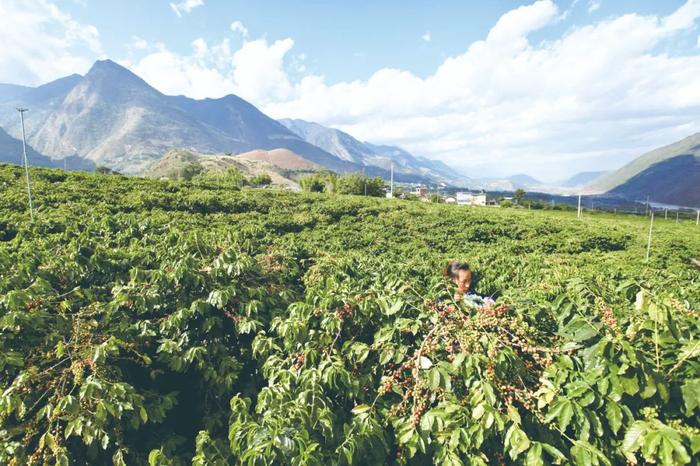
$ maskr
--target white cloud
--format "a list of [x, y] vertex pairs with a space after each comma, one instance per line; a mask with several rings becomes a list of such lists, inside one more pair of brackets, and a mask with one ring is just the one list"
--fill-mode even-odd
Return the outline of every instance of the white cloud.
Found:
[[561, 38], [532, 45], [527, 35], [561, 19], [555, 4], [545, 0], [504, 14], [484, 40], [473, 43], [464, 54], [448, 57], [432, 75], [422, 79], [407, 71], [382, 68], [366, 80], [328, 84], [322, 76], [307, 76], [293, 86], [291, 99], [269, 103], [261, 101], [263, 110], [275, 117], [297, 117], [339, 127], [362, 139], [403, 145], [415, 152], [441, 158], [475, 174], [492, 174], [508, 166], [508, 171], [528, 171], [556, 177], [578, 170], [616, 167], [647, 149], [700, 130], [700, 55], [658, 53], [657, 46], [678, 32], [692, 27], [697, 16], [693, 0], [667, 17], [625, 15], [580, 27], [572, 27]]
[[135, 50], [144, 50], [148, 48], [148, 42], [144, 39], [138, 36], [132, 36], [131, 41], [127, 46], [129, 48]]
[[123, 60], [122, 64], [130, 68], [150, 84], [165, 94], [175, 95], [184, 94], [194, 98], [219, 97], [236, 92], [236, 88], [229, 74], [224, 71], [230, 64], [233, 55], [228, 39], [211, 46], [202, 38], [197, 38], [192, 43], [192, 54], [188, 56], [183, 56], [170, 51], [164, 44], [160, 43], [148, 47], [149, 52], [138, 60]]
[[688, 0], [687, 2], [673, 13], [665, 18], [662, 23], [664, 29], [671, 31], [683, 30], [693, 26], [694, 22], [700, 17], [700, 0]]
[[204, 0], [184, 0], [177, 3], [170, 3], [170, 7], [175, 13], [178, 17], [182, 17], [183, 13], [190, 13], [193, 9], [198, 7], [204, 5]]
[[599, 9], [600, 8], [602, 4], [602, 0], [589, 0], [588, 5], [588, 11], [591, 13]]
[[0, 5], [0, 82], [15, 82], [28, 85], [36, 85], [77, 72], [82, 73], [88, 70], [94, 60], [103, 56], [103, 52], [98, 31], [94, 26], [80, 23], [48, 0], [3, 0]]
[[430, 31], [426, 31], [422, 36], [422, 40], [426, 42], [430, 42], [432, 41], [432, 37]]
[[[341, 128], [364, 140], [402, 145], [418, 154], [436, 157], [463, 168], [474, 176], [523, 171], [550, 178], [567, 175], [575, 171], [613, 168], [652, 147], [675, 140], [700, 129], [700, 54], [667, 54], [657, 46], [673, 41], [675, 34], [691, 29], [700, 13], [692, 0], [667, 17], [627, 14], [583, 26], [571, 27], [559, 38], [533, 44], [528, 35], [565, 19], [552, 1], [544, 0], [505, 13], [482, 40], [472, 43], [463, 54], [447, 57], [434, 73], [423, 78], [405, 70], [382, 68], [365, 80], [330, 83], [321, 75], [304, 74], [302, 54], [291, 54], [294, 43], [290, 38], [271, 42], [264, 39], [246, 40], [238, 50], [231, 51], [227, 40], [213, 47], [198, 38], [190, 56], [179, 56], [162, 47], [133, 65], [134, 70], [165, 93], [181, 93], [196, 97], [216, 97], [232, 92], [254, 103], [271, 116], [301, 118]], [[298, 79], [292, 79], [292, 73], [303, 73]]]
[[249, 33], [248, 29], [244, 26], [242, 22], [238, 20], [235, 21], [230, 24], [230, 29], [234, 32], [240, 34], [243, 38], [247, 38], [249, 34]]
[[[471, 43], [463, 53], [447, 57], [430, 75], [422, 77], [403, 69], [383, 68], [362, 80], [330, 82], [323, 76], [307, 71], [305, 54], [293, 52], [294, 40], [246, 39], [244, 30], [231, 24], [231, 31], [245, 38], [242, 45], [234, 50], [228, 37], [217, 43], [200, 38], [193, 39], [190, 53], [180, 54], [159, 43], [151, 44], [135, 36], [131, 39], [129, 59], [121, 61], [162, 92], [201, 98], [235, 93], [257, 105], [270, 116], [303, 118], [343, 129], [361, 139], [401, 145], [418, 154], [434, 157], [464, 168], [474, 177], [523, 171], [549, 178], [567, 175], [574, 171], [613, 168], [646, 150], [700, 130], [700, 50], [674, 49], [695, 27], [700, 15], [700, 0], [691, 0], [668, 16], [626, 14], [583, 25], [571, 25], [551, 0], [541, 0], [505, 13], [482, 40]], [[5, 0], [0, 3], [0, 80], [31, 84], [85, 69], [102, 53], [97, 29], [79, 23], [46, 0]], [[567, 31], [549, 40], [532, 41], [532, 34], [566, 20]], [[21, 35], [34, 38], [26, 42]]]

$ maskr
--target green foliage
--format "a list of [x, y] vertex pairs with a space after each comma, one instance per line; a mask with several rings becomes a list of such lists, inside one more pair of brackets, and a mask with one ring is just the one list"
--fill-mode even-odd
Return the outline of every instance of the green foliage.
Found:
[[260, 174], [251, 178], [248, 182], [250, 185], [255, 186], [267, 186], [271, 184], [272, 184], [272, 179], [270, 175], [268, 174]]
[[520, 188], [515, 191], [513, 196], [515, 201], [518, 205], [522, 205], [523, 201], [525, 197], [526, 193], [523, 189]]
[[352, 174], [338, 175], [332, 172], [323, 171], [301, 177], [300, 184], [303, 191], [310, 192], [320, 192], [351, 195], [364, 195], [374, 197], [382, 197], [386, 194], [384, 188], [385, 182], [381, 177], [369, 178], [363, 175], [357, 174]]
[[95, 172], [99, 174], [106, 175], [119, 175], [120, 173], [107, 167], [103, 166], [98, 166], [95, 168]]
[[[0, 464], [226, 465], [231, 464], [375, 464], [528, 465], [697, 464], [700, 460], [700, 280], [689, 259], [700, 256], [700, 237], [694, 223], [656, 222], [652, 260], [644, 262], [648, 222], [641, 218], [592, 214], [582, 223], [570, 212], [511, 209], [467, 209], [442, 204], [398, 202], [347, 196], [318, 196], [259, 190], [231, 190], [226, 183], [198, 176], [193, 184], [84, 174], [32, 169], [36, 220], [30, 223], [20, 167], [1, 166], [0, 173]], [[475, 290], [495, 301], [471, 297], [455, 304], [453, 288], [438, 273], [447, 259], [467, 258], [475, 271]]]
[[173, 169], [165, 176], [168, 178], [174, 180], [192, 181], [196, 177], [201, 174], [205, 172], [204, 167], [197, 161], [191, 161], [187, 162], [180, 167]]
[[300, 186], [303, 191], [319, 193], [324, 192], [334, 192], [335, 184], [337, 177], [334, 173], [325, 171], [315, 173], [306, 175], [300, 178]]
[[197, 175], [194, 179], [197, 183], [201, 183], [209, 185], [217, 185], [228, 188], [238, 189], [248, 184], [249, 182], [241, 171], [236, 167], [230, 167], [223, 171], [205, 171]]
[[354, 174], [347, 174], [337, 178], [335, 185], [335, 193], [341, 194], [364, 195], [376, 197], [381, 197], [385, 195], [384, 188], [385, 182], [381, 177], [369, 178], [362, 175]]

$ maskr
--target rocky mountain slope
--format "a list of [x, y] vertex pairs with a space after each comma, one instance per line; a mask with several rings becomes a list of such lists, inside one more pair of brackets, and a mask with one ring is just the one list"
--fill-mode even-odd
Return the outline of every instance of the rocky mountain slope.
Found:
[[[194, 100], [181, 96], [166, 96], [125, 68], [109, 60], [97, 61], [85, 76], [71, 76], [37, 88], [7, 85], [0, 88], [0, 126], [10, 129], [14, 106], [28, 106], [27, 121], [28, 141], [39, 151], [58, 160], [76, 154], [103, 165], [128, 173], [138, 173], [146, 169], [153, 161], [172, 148], [182, 147], [203, 153], [239, 153], [257, 149], [288, 148], [309, 161], [340, 172], [359, 171], [362, 167], [339, 158], [307, 142], [245, 101], [233, 95], [217, 99]], [[378, 169], [372, 174], [385, 174]]]
[[344, 160], [366, 167], [378, 167], [385, 170], [390, 170], [392, 163], [394, 164], [395, 179], [406, 181], [424, 181], [433, 182], [440, 181], [465, 185], [469, 181], [467, 177], [460, 175], [458, 171], [441, 162], [415, 156], [397, 146], [379, 145], [360, 141], [349, 134], [334, 128], [327, 127], [319, 124], [298, 119], [283, 119], [279, 122], [307, 141]]
[[[32, 166], [52, 168], [65, 168], [69, 170], [80, 170], [89, 171], [94, 170], [94, 164], [91, 162], [76, 156], [69, 157], [62, 161], [52, 159], [34, 150], [31, 146], [27, 146], [27, 156], [29, 165]], [[0, 127], [0, 163], [23, 164], [22, 141], [13, 137]]]

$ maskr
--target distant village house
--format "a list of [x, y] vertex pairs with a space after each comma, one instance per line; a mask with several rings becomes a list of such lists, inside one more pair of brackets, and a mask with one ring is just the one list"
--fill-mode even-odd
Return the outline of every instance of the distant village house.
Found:
[[416, 187], [416, 190], [412, 193], [415, 195], [420, 198], [427, 198], [428, 194], [429, 194], [428, 189], [427, 187]]
[[486, 194], [482, 192], [483, 193], [461, 192], [456, 192], [456, 202], [458, 205], [475, 206], [487, 206], [487, 201]]

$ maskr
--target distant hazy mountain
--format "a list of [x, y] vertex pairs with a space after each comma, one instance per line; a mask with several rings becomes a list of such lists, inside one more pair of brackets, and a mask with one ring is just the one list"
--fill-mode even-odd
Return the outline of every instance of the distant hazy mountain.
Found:
[[385, 170], [390, 170], [392, 161], [394, 165], [395, 179], [402, 181], [444, 181], [452, 183], [465, 182], [467, 178], [458, 174], [456, 170], [441, 162], [415, 156], [397, 146], [379, 145], [359, 141], [349, 134], [337, 129], [327, 127], [319, 124], [298, 119], [283, 119], [279, 122], [307, 141], [329, 152], [342, 159], [367, 167], [378, 167]]
[[516, 189], [523, 188], [521, 189], [531, 188], [536, 186], [543, 185], [543, 183], [533, 177], [526, 174], [517, 174], [511, 176], [507, 178], [513, 185]]
[[605, 171], [590, 171], [586, 172], [583, 172], [576, 174], [560, 183], [559, 183], [561, 187], [571, 188], [585, 186], [590, 184], [600, 178], [608, 172]]
[[[14, 105], [28, 106], [27, 121], [28, 141], [39, 151], [55, 159], [60, 159], [77, 154], [105, 166], [129, 173], [137, 173], [146, 169], [150, 163], [172, 148], [184, 148], [205, 153], [237, 153], [260, 149], [286, 148], [308, 160], [339, 172], [359, 171], [362, 167], [337, 157], [309, 143], [274, 120], [268, 117], [244, 100], [232, 95], [219, 99], [194, 100], [181, 96], [166, 96], [123, 67], [109, 60], [96, 62], [84, 77], [75, 75], [35, 88], [7, 85], [0, 86], [0, 125], [14, 133], [16, 114]], [[383, 169], [370, 170], [369, 175], [385, 175]]]
[[[71, 157], [63, 161], [57, 161], [35, 151], [31, 146], [27, 146], [27, 156], [29, 165], [32, 166], [52, 168], [66, 168], [70, 170], [82, 170], [89, 171], [94, 170], [94, 164], [78, 157]], [[0, 163], [23, 164], [22, 141], [11, 136], [0, 127]]]
[[682, 140], [647, 153], [634, 160], [621, 168], [602, 177], [590, 185], [589, 190], [593, 192], [606, 192], [618, 195], [630, 200], [644, 200], [648, 197], [651, 201], [670, 204], [695, 207], [700, 205], [700, 132]]

